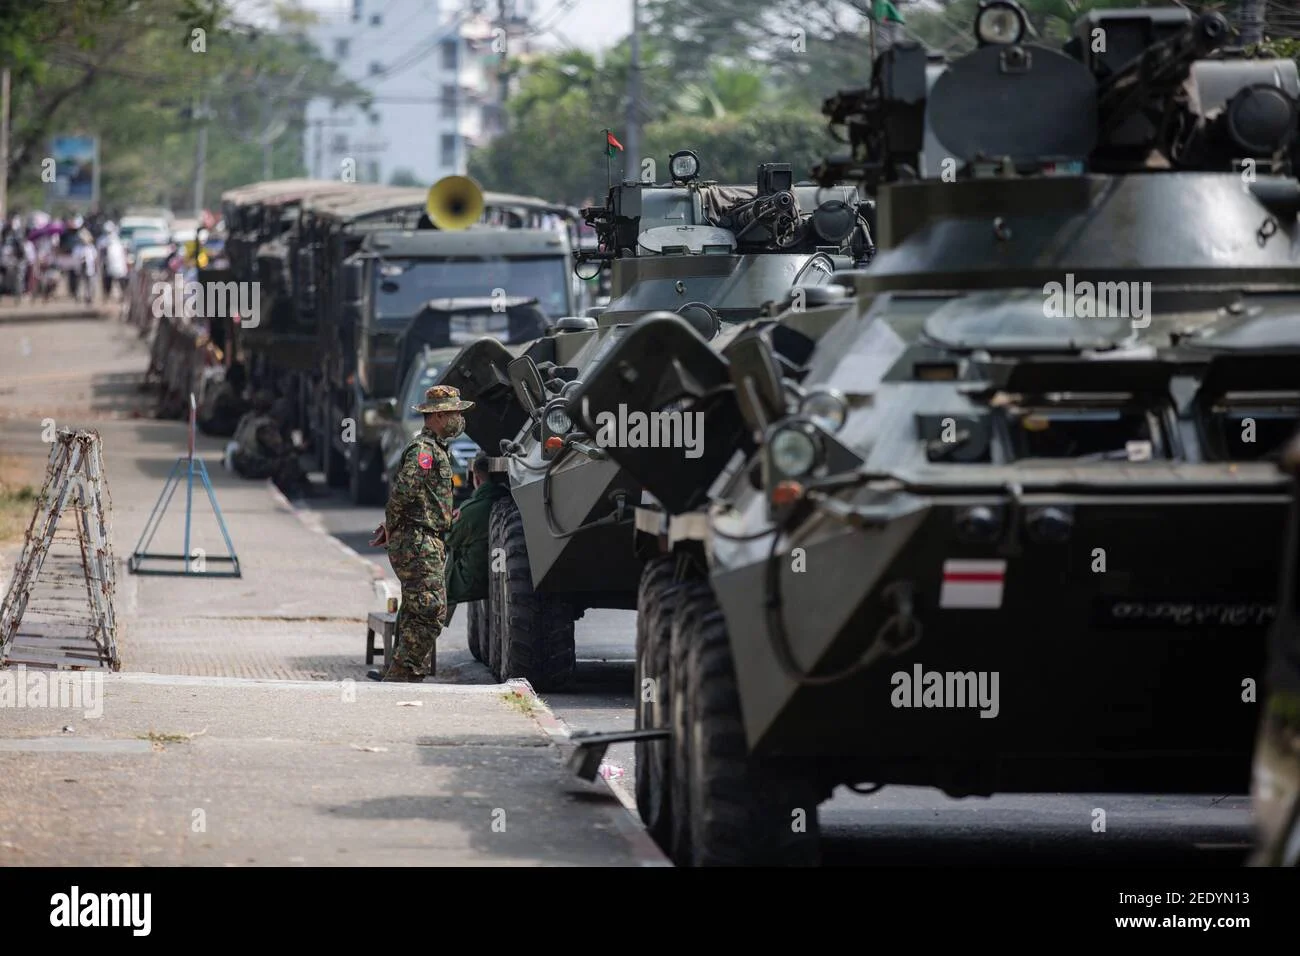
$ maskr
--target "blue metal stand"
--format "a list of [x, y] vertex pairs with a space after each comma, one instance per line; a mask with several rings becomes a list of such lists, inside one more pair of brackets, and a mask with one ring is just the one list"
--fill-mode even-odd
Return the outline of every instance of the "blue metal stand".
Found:
[[[188, 455], [178, 458], [128, 562], [129, 572], [138, 574], [199, 576], [216, 577], [242, 577], [239, 561], [229, 535], [204, 462], [194, 456], [196, 403], [192, 393], [190, 397], [191, 411]], [[211, 504], [227, 549], [227, 557], [204, 557], [205, 569], [196, 571], [191, 566], [192, 552], [190, 547], [194, 482], [196, 471]], [[186, 499], [184, 554], [151, 554], [146, 551], [180, 482], [181, 467], [185, 468], [187, 490]], [[184, 562], [184, 569], [141, 569], [140, 564], [145, 559]], [[205, 566], [208, 561], [232, 565], [232, 570], [208, 571]]]

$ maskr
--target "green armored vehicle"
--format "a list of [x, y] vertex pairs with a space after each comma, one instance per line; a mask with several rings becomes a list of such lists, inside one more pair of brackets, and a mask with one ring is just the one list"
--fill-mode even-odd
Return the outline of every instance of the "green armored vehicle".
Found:
[[[512, 494], [494, 506], [489, 546], [504, 557], [505, 571], [494, 575], [482, 634], [471, 633], [471, 647], [501, 680], [524, 677], [541, 691], [562, 687], [573, 675], [576, 658], [574, 622], [590, 608], [634, 608], [641, 565], [627, 541], [646, 484], [604, 453], [604, 446], [616, 432], [658, 447], [676, 444], [684, 448], [691, 466], [720, 467], [727, 456], [718, 446], [699, 449], [690, 421], [640, 422], [617, 417], [598, 429], [576, 426], [565, 406], [588, 373], [650, 314], [667, 314], [688, 325], [702, 341], [730, 335], [727, 330], [758, 315], [763, 304], [800, 285], [813, 294], [836, 272], [866, 258], [872, 246], [856, 187], [797, 184], [788, 164], [760, 164], [755, 185], [728, 185], [699, 181], [699, 159], [689, 150], [671, 156], [672, 183], [624, 183], [611, 188], [606, 206], [583, 211], [601, 237], [600, 248], [582, 264], [589, 276], [601, 261], [611, 266], [611, 301], [594, 316], [564, 318], [520, 355], [489, 339], [473, 344], [450, 364], [440, 380], [477, 404], [466, 415], [466, 434], [494, 457], [493, 470], [508, 479]], [[744, 437], [737, 417], [735, 439]], [[666, 356], [638, 356], [652, 362]]]
[[[593, 736], [576, 754], [584, 775], [612, 740], [637, 740], [638, 798], [650, 829], [680, 865], [810, 863], [819, 860], [817, 806], [842, 784], [867, 793], [887, 784], [933, 786], [954, 797], [1010, 792], [1246, 793], [1259, 710], [1251, 690], [1264, 674], [1266, 633], [1278, 615], [1278, 578], [1291, 489], [1275, 460], [1300, 419], [1300, 303], [1296, 145], [1300, 78], [1293, 60], [1250, 59], [1229, 47], [1226, 21], [1173, 8], [1096, 11], [1081, 18], [1063, 51], [1024, 41], [1026, 18], [1014, 2], [991, 0], [977, 14], [978, 49], [934, 72], [924, 49], [900, 43], [880, 57], [871, 89], [842, 92], [825, 109], [853, 146], [817, 171], [826, 182], [860, 178], [877, 197], [877, 253], [869, 268], [835, 277], [848, 297], [802, 309], [783, 308], [747, 325], [722, 353], [671, 316], [639, 323], [587, 373], [566, 409], [584, 427], [616, 408], [701, 410], [705, 445], [730, 442], [732, 414], [740, 414], [754, 447], [703, 473], [664, 451], [612, 446], [604, 450], [657, 500], [641, 527], [659, 546], [642, 579], [638, 657], [652, 706], [640, 708], [637, 733]], [[696, 401], [701, 385], [731, 397], [708, 408]]]

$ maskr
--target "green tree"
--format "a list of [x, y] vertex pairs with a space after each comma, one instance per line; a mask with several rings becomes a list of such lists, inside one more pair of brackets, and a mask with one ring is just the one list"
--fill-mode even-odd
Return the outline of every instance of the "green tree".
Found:
[[[110, 209], [134, 202], [157, 203], [188, 211], [192, 205], [197, 133], [201, 124], [208, 126], [204, 204], [212, 208], [223, 190], [263, 178], [263, 141], [270, 142], [272, 171], [276, 178], [302, 174], [303, 106], [312, 97], [364, 101], [364, 92], [340, 79], [304, 36], [305, 18], [291, 8], [281, 8], [281, 32], [271, 35], [238, 22], [226, 4], [188, 0], [152, 0], [148, 4], [123, 0], [83, 0], [67, 4], [0, 0], [23, 9], [18, 22], [0, 15], [0, 48], [14, 64], [10, 185], [11, 207], [28, 209], [46, 204], [40, 166], [51, 134], [67, 131], [97, 135], [100, 141], [101, 204]], [[206, 95], [208, 112], [198, 109]]]
[[407, 168], [399, 168], [392, 173], [389, 180], [389, 185], [397, 187], [423, 187], [429, 185], [418, 178], [413, 171]]

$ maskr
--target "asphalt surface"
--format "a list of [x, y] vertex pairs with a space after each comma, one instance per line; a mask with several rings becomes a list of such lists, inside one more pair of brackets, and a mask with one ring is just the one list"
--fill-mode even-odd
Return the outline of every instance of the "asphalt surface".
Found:
[[[825, 863], [833, 865], [1097, 865], [1232, 868], [1243, 865], [1254, 837], [1249, 796], [1086, 795], [1062, 794], [953, 799], [929, 788], [889, 787], [865, 796], [841, 787], [820, 809]], [[611, 731], [633, 728], [635, 613], [626, 611], [593, 610], [577, 623], [578, 676], [571, 691], [542, 695], [555, 714], [572, 730]], [[319, 516], [321, 528], [382, 568], [396, 593], [397, 584], [382, 549], [369, 547], [368, 538], [383, 518], [382, 509], [353, 507], [343, 491], [329, 490], [327, 495], [295, 503]], [[439, 650], [440, 679], [492, 682], [491, 672], [468, 656], [462, 621], [454, 621]], [[633, 790], [633, 749], [629, 744], [610, 747], [606, 759], [626, 793]], [[1095, 832], [1096, 809], [1105, 810], [1105, 832]], [[322, 475], [312, 476], [323, 495]]]

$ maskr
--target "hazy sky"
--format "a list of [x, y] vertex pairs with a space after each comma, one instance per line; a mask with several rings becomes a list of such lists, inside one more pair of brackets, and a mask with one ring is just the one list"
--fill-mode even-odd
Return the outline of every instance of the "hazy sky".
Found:
[[[547, 28], [533, 39], [537, 47], [558, 48], [576, 47], [594, 51], [605, 49], [629, 33], [631, 26], [631, 0], [536, 0], [536, 12], [532, 19], [534, 26]], [[303, 6], [324, 13], [346, 14], [351, 8], [351, 0], [300, 0]], [[366, 0], [365, 12], [381, 11], [388, 0]], [[443, 8], [449, 12], [459, 10], [466, 0], [443, 0]], [[496, 9], [496, 0], [488, 0], [488, 11]]]

